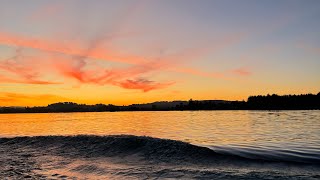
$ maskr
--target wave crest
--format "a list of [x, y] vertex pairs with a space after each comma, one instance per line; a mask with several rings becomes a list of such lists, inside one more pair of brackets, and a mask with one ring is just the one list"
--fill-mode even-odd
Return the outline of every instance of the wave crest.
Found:
[[[76, 136], [44, 136], [24, 137], [4, 138], [0, 138], [0, 144], [3, 145], [14, 146], [18, 148], [26, 148], [30, 147], [34, 148], [45, 149], [53, 151], [59, 155], [64, 155], [80, 157], [105, 157], [138, 155], [148, 160], [152, 160], [164, 162], [168, 162], [203, 163], [215, 163], [219, 162], [236, 163], [247, 162], [245, 163], [254, 162], [261, 162], [274, 161], [262, 158], [254, 159], [231, 154], [227, 153], [216, 152], [213, 150], [206, 147], [202, 147], [179, 141], [174, 140], [154, 138], [145, 136], [121, 135], [103, 136], [81, 135]], [[319, 163], [318, 161], [311, 163]], [[287, 160], [289, 163], [291, 160]]]

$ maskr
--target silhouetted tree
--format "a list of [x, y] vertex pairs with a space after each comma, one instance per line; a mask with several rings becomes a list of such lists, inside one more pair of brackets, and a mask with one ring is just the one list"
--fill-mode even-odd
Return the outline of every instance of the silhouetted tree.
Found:
[[126, 106], [117, 106], [110, 104], [109, 105], [101, 104], [91, 105], [79, 104], [71, 102], [64, 102], [54, 103], [47, 106], [37, 107], [0, 107], [0, 113], [37, 113], [60, 112], [88, 112], [119, 111], [148, 111], [155, 110], [159, 111], [168, 110], [241, 110], [245, 109], [252, 110], [296, 110], [300, 109], [303, 110], [320, 109], [320, 92], [315, 95], [313, 94], [290, 95], [286, 95], [280, 96], [276, 94], [268, 94], [264, 96], [261, 95], [248, 97], [247, 102], [243, 101], [234, 101], [212, 100], [195, 100], [191, 99], [188, 101], [177, 101], [169, 102], [165, 101], [157, 102], [146, 104], [134, 104]]

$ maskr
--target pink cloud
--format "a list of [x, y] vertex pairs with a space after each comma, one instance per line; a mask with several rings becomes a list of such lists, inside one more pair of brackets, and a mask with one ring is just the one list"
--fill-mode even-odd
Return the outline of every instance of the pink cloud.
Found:
[[70, 59], [72, 60], [68, 60], [60, 61], [55, 63], [55, 67], [60, 73], [60, 74], [66, 78], [71, 78], [76, 80], [82, 83], [96, 84], [101, 85], [112, 85], [120, 87], [127, 89], [139, 89], [145, 92], [158, 89], [165, 88], [169, 86], [174, 84], [173, 82], [167, 83], [169, 82], [160, 83], [140, 78], [140, 76], [151, 71], [156, 67], [149, 66], [151, 67], [145, 66], [132, 66], [125, 68], [111, 69], [107, 69], [96, 66], [89, 68], [86, 60], [74, 59]]
[[[38, 58], [24, 56], [21, 54], [21, 50], [17, 50], [15, 56], [6, 60], [0, 61], [0, 69], [7, 71], [17, 76], [19, 78], [11, 78], [14, 76], [0, 76], [0, 82], [5, 83], [11, 82], [12, 83], [41, 84], [55, 84], [57, 83], [38, 79], [44, 74], [56, 72], [57, 75], [64, 79], [68, 78], [76, 80], [81, 83], [104, 85], [112, 85], [127, 89], [139, 89], [145, 92], [158, 89], [165, 88], [176, 83], [174, 82], [155, 82], [141, 77], [153, 72], [174, 68], [175, 65], [169, 61], [172, 57], [168, 56], [164, 57], [165, 61], [151, 62], [138, 65], [133, 65], [123, 68], [104, 68], [99, 66], [90, 60], [86, 60], [81, 57], [76, 56], [68, 57], [64, 55], [46, 54], [46, 57], [36, 57]], [[179, 72], [208, 77], [225, 78], [223, 73], [210, 73], [204, 72], [191, 68], [185, 68], [179, 67], [174, 71]], [[246, 75], [250, 73], [246, 70], [241, 68], [231, 71], [235, 74]], [[179, 57], [178, 55], [173, 57]]]
[[234, 69], [230, 72], [233, 74], [243, 76], [248, 76], [252, 75], [252, 73], [249, 69], [245, 68], [236, 68], [238, 69]]
[[[89, 58], [99, 59], [116, 62], [132, 64], [136, 64], [146, 62], [147, 59], [136, 56], [131, 55], [129, 56], [116, 51], [106, 50], [98, 46], [97, 42], [91, 42], [96, 45], [91, 45], [87, 48], [81, 47], [78, 43], [72, 42], [64, 42], [64, 43], [51, 40], [33, 38], [20, 36], [7, 33], [0, 32], [0, 44], [17, 47], [31, 48], [40, 50], [50, 52], [62, 53], [68, 55]], [[95, 41], [100, 41], [99, 39]]]
[[[2, 80], [20, 83], [38, 83], [40, 84], [53, 83], [48, 81], [44, 81], [40, 79], [45, 74], [55, 70], [60, 77], [73, 79], [81, 83], [87, 83], [101, 85], [107, 84], [117, 86], [128, 89], [140, 89], [145, 92], [160, 88], [164, 88], [174, 84], [171, 82], [163, 82], [161, 83], [141, 78], [160, 71], [170, 71], [212, 78], [224, 78], [224, 73], [208, 72], [204, 72], [198, 69], [183, 67], [183, 63], [193, 60], [197, 60], [206, 55], [218, 51], [227, 46], [237, 42], [244, 36], [241, 34], [229, 35], [211, 42], [200, 48], [189, 48], [176, 53], [166, 54], [162, 54], [157, 58], [146, 58], [148, 55], [143, 56], [130, 54], [118, 50], [112, 43], [115, 39], [126, 37], [131, 37], [132, 33], [124, 32], [129, 29], [130, 21], [142, 13], [145, 6], [148, 0], [142, 1], [135, 1], [122, 11], [112, 23], [108, 22], [102, 23], [101, 27], [95, 35], [86, 43], [64, 40], [60, 37], [58, 40], [23, 36], [10, 33], [0, 32], [0, 44], [8, 46], [30, 48], [42, 51], [47, 53], [48, 57], [41, 58], [25, 58], [23, 65], [14, 61], [6, 61], [0, 64], [0, 68], [17, 76], [19, 79], [13, 79], [3, 75]], [[58, 13], [62, 12], [65, 8], [63, 4], [54, 2], [41, 7], [32, 14], [32, 18], [37, 20], [50, 17]], [[97, 66], [89, 66], [87, 62], [96, 59], [120, 63], [124, 63], [131, 66], [123, 68], [104, 68]], [[58, 60], [51, 54], [62, 54], [69, 58], [59, 58]], [[31, 64], [40, 64], [42, 65], [34, 68]], [[51, 64], [43, 64], [43, 61], [47, 61]], [[112, 28], [110, 29], [110, 23]]]
[[[125, 68], [109, 69], [103, 68], [95, 64], [88, 65], [88, 61], [78, 57], [68, 58], [64, 56], [47, 55], [46, 57], [35, 58], [33, 57], [23, 56], [20, 49], [18, 49], [13, 57], [11, 58], [0, 61], [0, 67], [2, 74], [0, 70], [0, 83], [11, 83], [34, 84], [57, 84], [56, 82], [52, 82], [38, 79], [47, 73], [57, 75], [64, 79], [69, 78], [74, 79], [81, 83], [104, 85], [111, 85], [121, 87], [127, 89], [140, 89], [144, 92], [167, 87], [174, 83], [159, 83], [148, 80], [141, 81], [140, 76], [152, 71], [159, 66], [155, 64], [146, 64], [143, 66], [136, 65]], [[131, 80], [133, 79], [139, 79], [137, 80]]]
[[[6, 33], [0, 32], [0, 44], [37, 49], [43, 51], [50, 52], [54, 52], [61, 53], [82, 59], [92, 58], [101, 60], [131, 64], [131, 65], [146, 66], [146, 63], [149, 68], [163, 70], [169, 70], [182, 73], [189, 73], [194, 75], [219, 78], [219, 73], [211, 73], [217, 75], [209, 75], [205, 72], [201, 72], [198, 70], [190, 70], [193, 68], [180, 68], [182, 63], [196, 59], [198, 59], [207, 54], [212, 53], [221, 49], [229, 45], [239, 41], [243, 35], [236, 35], [220, 40], [218, 44], [210, 45], [210, 44], [203, 48], [194, 48], [186, 49], [180, 52], [173, 54], [165, 54], [151, 60], [142, 56], [135, 55], [123, 53], [111, 47], [107, 50], [101, 47], [101, 43], [102, 45], [107, 38], [98, 37], [94, 39], [87, 48], [81, 47], [79, 43], [71, 42], [65, 42], [63, 43], [50, 40], [29, 38], [10, 34]], [[114, 36], [122, 35], [117, 34]], [[155, 68], [153, 67], [158, 66]]]
[[129, 79], [124, 81], [118, 82], [116, 83], [121, 87], [128, 89], [140, 89], [146, 92], [156, 89], [160, 89], [165, 88], [174, 84], [176, 82], [158, 83], [144, 79], [130, 80], [129, 80]]
[[[101, 85], [107, 84], [117, 86], [128, 89], [140, 89], [146, 92], [157, 89], [167, 87], [174, 84], [173, 82], [164, 82], [160, 83], [145, 79], [142, 82], [141, 78], [152, 73], [163, 71], [171, 71], [212, 78], [225, 78], [223, 73], [205, 72], [192, 68], [188, 68], [181, 66], [184, 62], [198, 59], [207, 54], [221, 49], [228, 45], [237, 42], [243, 35], [231, 36], [227, 38], [222, 38], [219, 42], [212, 45], [209, 44], [204, 47], [186, 49], [176, 53], [166, 54], [161, 54], [158, 58], [154, 58], [150, 60], [142, 56], [127, 54], [118, 51], [111, 47], [107, 50], [101, 47], [106, 41], [118, 36], [116, 28], [114, 31], [115, 37], [110, 36], [110, 38], [99, 34], [90, 42], [86, 48], [85, 48], [78, 43], [65, 41], [64, 43], [46, 39], [39, 39], [26, 37], [0, 32], [0, 44], [12, 46], [16, 46], [20, 48], [31, 48], [40, 50], [48, 55], [42, 58], [36, 57], [24, 57], [23, 61], [17, 63], [17, 57], [1, 62], [0, 68], [16, 75], [20, 78], [14, 79], [6, 77], [2, 77], [2, 81], [9, 81], [17, 83], [54, 84], [53, 82], [39, 80], [43, 75], [53, 70], [57, 72], [60, 77], [74, 79], [81, 83], [87, 83]], [[94, 62], [93, 59], [101, 59], [101, 60], [125, 63], [131, 65], [124, 68], [102, 68], [96, 65], [89, 67], [87, 62]], [[37, 68], [30, 64], [40, 64]], [[56, 53], [61, 55], [57, 60]], [[45, 61], [50, 62], [50, 64], [42, 63]]]

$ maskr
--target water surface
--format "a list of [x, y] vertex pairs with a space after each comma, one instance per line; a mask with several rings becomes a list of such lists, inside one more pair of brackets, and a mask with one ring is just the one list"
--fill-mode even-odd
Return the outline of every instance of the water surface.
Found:
[[320, 111], [170, 111], [166, 112], [99, 112], [77, 113], [59, 113], [37, 114], [0, 114], [0, 137], [30, 136], [61, 135], [77, 135], [81, 134], [94, 135], [110, 135], [125, 134], [149, 136], [163, 138], [186, 141], [195, 144], [220, 146], [220, 145], [253, 147], [263, 147], [300, 148], [319, 150], [320, 142]]
[[[65, 177], [109, 178], [138, 179], [152, 177], [174, 178], [245, 179], [291, 178], [302, 179], [316, 179], [320, 177], [320, 111], [170, 111], [168, 112], [119, 112], [75, 113], [23, 114], [0, 114], [0, 150], [2, 154], [0, 161], [14, 163], [0, 168], [0, 177], [21, 178], [18, 170], [22, 169], [24, 174], [31, 175], [36, 178], [47, 177]], [[12, 172], [11, 167], [17, 167], [18, 177]], [[140, 136], [151, 136], [152, 138]], [[189, 145], [184, 142], [195, 145]]]

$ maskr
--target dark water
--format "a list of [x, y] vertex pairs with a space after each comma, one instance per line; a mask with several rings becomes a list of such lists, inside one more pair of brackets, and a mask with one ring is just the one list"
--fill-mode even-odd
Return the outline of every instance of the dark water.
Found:
[[0, 163], [11, 162], [0, 168], [0, 177], [6, 177], [17, 178], [29, 175], [33, 178], [83, 178], [98, 179], [105, 178], [126, 179], [173, 178], [196, 179], [201, 178], [212, 179], [320, 179], [320, 111], [280, 111], [276, 112], [258, 111], [197, 111], [195, 112], [131, 112], [109, 113], [77, 113], [55, 114], [18, 114], [0, 115], [0, 149], [2, 156]]

